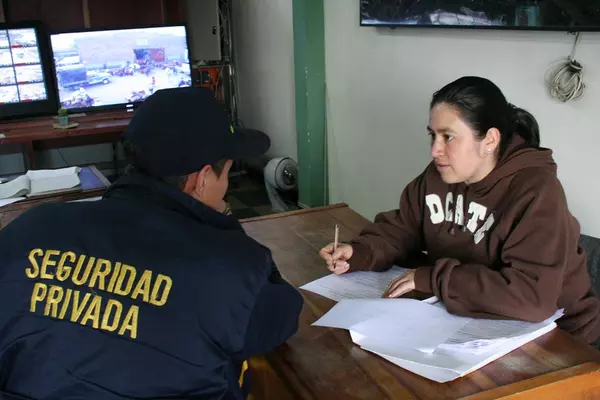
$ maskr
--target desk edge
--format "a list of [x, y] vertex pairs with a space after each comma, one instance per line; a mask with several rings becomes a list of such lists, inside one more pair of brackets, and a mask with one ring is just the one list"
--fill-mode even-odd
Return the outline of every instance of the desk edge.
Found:
[[587, 375], [598, 374], [600, 371], [600, 364], [593, 362], [587, 362], [582, 364], [555, 371], [513, 383], [477, 393], [466, 397], [461, 397], [461, 400], [487, 400], [507, 398], [525, 398], [520, 396], [535, 395], [537, 390], [546, 386], [564, 383], [573, 379], [583, 377]]

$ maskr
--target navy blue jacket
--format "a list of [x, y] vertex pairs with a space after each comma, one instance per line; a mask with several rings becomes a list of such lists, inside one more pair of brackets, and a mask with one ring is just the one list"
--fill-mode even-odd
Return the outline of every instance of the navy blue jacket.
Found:
[[97, 202], [41, 205], [22, 215], [0, 232], [0, 391], [37, 399], [88, 399], [161, 398], [238, 399], [243, 397], [238, 383], [240, 364], [250, 356], [270, 351], [296, 332], [302, 304], [301, 295], [280, 277], [269, 251], [247, 236], [237, 220], [214, 211], [172, 187], [144, 175], [130, 175], [122, 178]]

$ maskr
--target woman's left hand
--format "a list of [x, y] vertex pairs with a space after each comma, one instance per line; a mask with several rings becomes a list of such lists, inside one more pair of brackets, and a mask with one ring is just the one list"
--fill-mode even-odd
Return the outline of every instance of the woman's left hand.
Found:
[[415, 276], [416, 270], [412, 270], [404, 275], [396, 279], [391, 282], [388, 288], [382, 297], [387, 298], [396, 298], [401, 296], [415, 289]]

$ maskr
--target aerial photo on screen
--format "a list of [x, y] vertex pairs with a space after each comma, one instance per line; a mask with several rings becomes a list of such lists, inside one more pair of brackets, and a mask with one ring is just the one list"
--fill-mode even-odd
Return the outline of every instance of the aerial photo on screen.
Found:
[[33, 46], [37, 46], [37, 40], [36, 33], [35, 29], [29, 28], [22, 29], [9, 29], [8, 34], [10, 42], [10, 47], [19, 47], [23, 46], [26, 47]]
[[6, 30], [2, 30], [1, 32], [0, 30], [0, 48], [8, 48], [9, 46], [8, 33]]
[[12, 57], [10, 49], [0, 49], [0, 66], [11, 66], [12, 68]]
[[40, 64], [40, 58], [39, 51], [37, 47], [22, 47], [18, 48], [12, 48], [13, 61], [14, 65]]
[[19, 102], [19, 95], [16, 86], [0, 86], [0, 104], [5, 103], [15, 103]]
[[68, 109], [116, 105], [142, 101], [158, 89], [191, 86], [191, 76], [185, 26], [69, 33], [52, 35], [51, 38], [61, 106]]
[[17, 83], [21, 84], [32, 83], [36, 83], [43, 82], [43, 72], [40, 64], [28, 66], [19, 66], [15, 67], [16, 77]]
[[0, 68], [0, 86], [12, 85], [16, 84], [16, 80], [15, 73], [13, 69], [14, 68], [7, 67], [3, 67], [5, 68]]
[[44, 83], [35, 83], [31, 84], [19, 85], [19, 93], [21, 101], [31, 101], [42, 100], [46, 99], [46, 89]]
[[379, 25], [404, 26], [413, 25], [495, 27], [522, 28], [564, 29], [570, 27], [585, 27], [600, 30], [600, 0], [571, 0], [565, 1], [543, 0], [538, 1], [524, 0], [501, 0], [497, 1], [481, 0], [440, 1], [436, 0], [361, 0], [361, 24], [366, 25]]
[[0, 30], [0, 104], [37, 101], [47, 99], [47, 94], [35, 29], [27, 28], [25, 29], [18, 29]]

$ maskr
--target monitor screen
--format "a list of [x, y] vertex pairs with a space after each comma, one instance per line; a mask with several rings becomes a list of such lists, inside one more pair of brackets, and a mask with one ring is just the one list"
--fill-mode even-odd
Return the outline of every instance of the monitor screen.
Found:
[[85, 109], [117, 106], [140, 102], [157, 90], [191, 85], [191, 76], [186, 27], [181, 26], [157, 27], [114, 30], [90, 31], [55, 34], [51, 36], [53, 54], [61, 107], [69, 109]]
[[0, 104], [21, 103], [28, 102], [43, 101], [48, 99], [48, 93], [45, 82], [40, 49], [35, 28], [21, 28], [19, 29], [0, 29]]
[[423, 0], [403, 1], [393, 0], [360, 0], [361, 25], [386, 26], [435, 26], [440, 27], [514, 29], [578, 31], [583, 30], [600, 31], [600, 0], [576, 1], [559, 1], [541, 0], [537, 1], [523, 0], [500, 1], [478, 0], [445, 1]]

